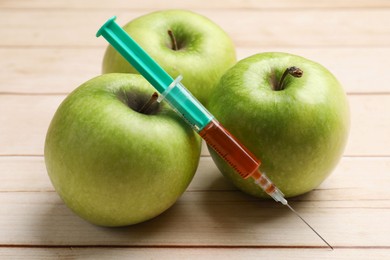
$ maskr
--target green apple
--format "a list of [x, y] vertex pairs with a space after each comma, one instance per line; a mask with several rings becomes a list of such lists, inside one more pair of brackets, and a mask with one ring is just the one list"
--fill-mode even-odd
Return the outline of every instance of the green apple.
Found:
[[[172, 77], [183, 76], [183, 83], [200, 102], [206, 105], [210, 94], [213, 88], [217, 85], [220, 78], [227, 69], [234, 65], [236, 61], [236, 57], [234, 45], [231, 39], [220, 27], [210, 20], [203, 16], [189, 11], [181, 10], [165, 10], [151, 13], [140, 17], [129, 22], [123, 28], [136, 42], [168, 72]], [[112, 46], [108, 46], [103, 61], [103, 73], [119, 72], [123, 73], [127, 72], [138, 73]]]
[[[285, 53], [265, 53], [252, 56], [240, 61], [223, 76], [218, 86], [214, 90], [209, 103], [209, 109], [218, 120], [262, 161], [260, 170], [266, 173], [269, 177], [287, 197], [303, 194], [317, 187], [334, 169], [341, 157], [346, 143], [349, 131], [349, 109], [346, 95], [337, 79], [325, 68], [319, 64], [301, 57]], [[261, 197], [269, 197], [254, 183], [252, 178], [243, 179], [209, 148], [212, 157], [221, 172], [241, 190], [254, 196]], [[286, 70], [294, 66], [298, 68]]]
[[69, 95], [58, 108], [50, 124], [46, 138], [44, 155], [48, 174], [55, 189], [68, 207], [81, 217], [94, 224], [104, 226], [122, 226], [138, 223], [155, 217], [170, 207], [186, 189], [193, 177], [198, 165], [201, 145], [200, 139], [192, 129], [165, 103], [154, 103], [145, 107], [154, 90], [143, 77], [133, 74], [113, 74], [103, 75], [87, 81]]

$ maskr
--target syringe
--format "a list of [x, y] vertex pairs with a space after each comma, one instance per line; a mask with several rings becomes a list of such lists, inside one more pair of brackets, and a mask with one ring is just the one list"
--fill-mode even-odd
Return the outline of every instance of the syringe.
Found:
[[333, 250], [332, 246], [301, 217], [288, 203], [283, 194], [260, 169], [260, 160], [254, 155], [218, 122], [204, 106], [185, 88], [181, 82], [182, 77], [180, 76], [174, 80], [170, 75], [165, 72], [116, 22], [115, 21], [116, 17], [112, 17], [99, 29], [96, 35], [98, 38], [101, 34], [136, 70], [139, 71], [160, 94], [157, 101], [160, 102], [165, 99], [177, 113], [181, 115], [185, 120], [206, 142], [212, 148], [244, 179], [253, 178], [255, 183], [259, 186], [276, 201], [281, 203], [289, 208], [313, 231]]

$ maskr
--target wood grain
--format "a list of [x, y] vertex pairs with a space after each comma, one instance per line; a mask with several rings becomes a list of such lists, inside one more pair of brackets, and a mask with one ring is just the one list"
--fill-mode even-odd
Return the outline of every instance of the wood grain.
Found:
[[271, 1], [266, 0], [248, 1], [220, 0], [209, 1], [205, 0], [188, 1], [172, 0], [167, 2], [156, 0], [141, 1], [113, 0], [108, 2], [88, 0], [81, 1], [75, 0], [62, 1], [56, 0], [37, 0], [33, 1], [27, 0], [3, 0], [0, 4], [1, 8], [20, 9], [79, 9], [84, 10], [122, 8], [148, 10], [175, 8], [187, 8], [227, 9], [231, 9], [235, 10], [240, 9], [300, 9], [317, 8], [321, 9], [326, 8], [334, 9], [367, 8], [383, 8], [390, 7], [390, 3], [385, 0], [373, 0], [369, 1], [363, 0], [332, 0], [322, 1], [300, 0], [291, 1], [287, 0]]
[[271, 256], [276, 259], [339, 259], [367, 260], [366, 252], [370, 252], [370, 256], [375, 256], [375, 260], [387, 260], [390, 252], [388, 248], [336, 248], [333, 252], [325, 249], [295, 248], [241, 248], [237, 247], [231, 248], [226, 247], [220, 248], [154, 248], [147, 247], [145, 248], [113, 248], [109, 247], [97, 248], [81, 248], [77, 247], [57, 248], [23, 248], [16, 250], [12, 248], [0, 248], [0, 255], [13, 259], [33, 259], [41, 260], [57, 258], [64, 259], [129, 259], [129, 257], [136, 259], [209, 259], [224, 260], [245, 259], [266, 259]]
[[[0, 70], [0, 93], [40, 93], [44, 94], [55, 93], [68, 93], [86, 81], [101, 74], [101, 64], [105, 46], [93, 48], [84, 47], [80, 48], [70, 47], [65, 48], [59, 47], [50, 47], [24, 48], [20, 47], [10, 48], [0, 48], [0, 66], [4, 69]], [[390, 93], [390, 86], [384, 83], [388, 74], [386, 70], [390, 65], [390, 48], [386, 47], [371, 48], [367, 47], [345, 48], [328, 48], [324, 47], [314, 48], [290, 47], [243, 47], [237, 49], [237, 56], [238, 60], [263, 52], [288, 52], [314, 60], [329, 69], [339, 80], [348, 93], [365, 93], [369, 94], [376, 93]]]
[[[223, 247], [235, 246], [242, 247], [256, 247], [260, 245], [264, 247], [323, 247], [322, 243], [292, 215], [284, 208], [270, 201], [261, 201], [245, 195], [237, 190], [222, 177], [209, 157], [203, 157], [196, 176], [188, 189], [173, 207], [159, 217], [145, 223], [120, 229], [101, 228], [86, 223], [65, 207], [51, 186], [44, 167], [43, 157], [0, 157], [0, 170], [3, 174], [0, 189], [0, 233], [6, 235], [0, 237], [0, 244], [19, 246], [25, 245], [32, 246], [113, 246], [202, 247], [206, 246]], [[388, 234], [390, 226], [386, 220], [390, 215], [390, 192], [386, 185], [390, 180], [387, 170], [390, 165], [390, 158], [344, 158], [334, 173], [316, 190], [306, 195], [291, 200], [291, 204], [314, 226], [337, 247], [386, 247], [390, 241]], [[351, 218], [351, 216], [363, 216], [358, 218]], [[372, 174], [367, 179], [367, 172]]]
[[[389, 21], [390, 9], [358, 9], [353, 11], [343, 10], [318, 10], [314, 9], [304, 10], [300, 9], [278, 10], [225, 10], [221, 11], [209, 10], [193, 10], [208, 17], [223, 28], [231, 36], [238, 47], [273, 47], [296, 46], [309, 48], [318, 47], [338, 47], [342, 46], [355, 47], [388, 47], [390, 43], [390, 32]], [[96, 39], [95, 34], [102, 24], [115, 13], [119, 18], [118, 23], [123, 24], [147, 12], [128, 9], [91, 10], [87, 12], [77, 10], [53, 10], [49, 12], [42, 10], [35, 10], [17, 9], [15, 10], [0, 10], [0, 19], [2, 38], [0, 46], [11, 47], [17, 46], [24, 47], [30, 47], [67, 46], [71, 47], [82, 46], [105, 46], [106, 42], [102, 39]], [[368, 32], [371, 37], [366, 37]], [[17, 25], [13, 21], [18, 21]], [[277, 16], [277, 22], [274, 21]]]

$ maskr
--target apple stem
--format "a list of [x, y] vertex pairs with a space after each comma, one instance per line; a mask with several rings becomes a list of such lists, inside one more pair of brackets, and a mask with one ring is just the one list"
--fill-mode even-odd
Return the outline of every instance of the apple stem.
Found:
[[176, 37], [174, 35], [172, 30], [168, 30], [168, 35], [170, 36], [172, 44], [172, 49], [176, 51], [179, 50], [177, 43]]
[[143, 105], [138, 111], [140, 113], [141, 113], [145, 114], [156, 101], [157, 101], [158, 97], [158, 93], [156, 92], [154, 92], [148, 101], [148, 102]]
[[288, 68], [284, 71], [284, 72], [279, 82], [275, 88], [276, 91], [282, 90], [284, 89], [283, 84], [284, 86], [285, 77], [286, 79], [287, 75], [290, 75], [294, 77], [298, 78], [302, 77], [303, 73], [303, 72], [300, 68], [293, 66]]

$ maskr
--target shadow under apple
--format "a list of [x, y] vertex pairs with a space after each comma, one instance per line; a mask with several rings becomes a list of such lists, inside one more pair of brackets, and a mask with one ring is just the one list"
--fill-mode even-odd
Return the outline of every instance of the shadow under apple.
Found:
[[[170, 208], [158, 216], [148, 221], [129, 226], [119, 227], [102, 227], [94, 225], [86, 221], [79, 217], [68, 208], [66, 206], [55, 192], [49, 194], [54, 197], [43, 208], [36, 223], [32, 223], [32, 236], [37, 238], [38, 245], [52, 247], [61, 246], [78, 247], [99, 246], [115, 247], [150, 246], [162, 246], [198, 244], [197, 240], [194, 240], [193, 234], [207, 232], [207, 226], [199, 229], [200, 223], [204, 217], [204, 213], [199, 211], [199, 202], [193, 203], [195, 198], [191, 196], [191, 192], [186, 193]], [[193, 214], [197, 212], [201, 214]]]
[[[36, 238], [40, 246], [57, 247], [91, 247], [95, 246], [120, 247], [155, 246], [174, 246], [187, 245], [200, 246], [204, 245], [212, 246], [249, 244], [254, 243], [261, 244], [268, 243], [269, 233], [279, 233], [279, 239], [281, 234], [288, 233], [288, 227], [299, 221], [289, 210], [273, 201], [262, 201], [244, 194], [234, 188], [220, 189], [222, 187], [229, 187], [222, 183], [227, 181], [222, 177], [216, 178], [203, 190], [189, 190], [169, 209], [155, 218], [142, 223], [130, 226], [113, 228], [101, 227], [91, 224], [80, 218], [69, 209], [65, 205], [55, 192], [49, 194], [56, 197], [50, 199], [43, 209], [37, 222], [33, 223], [32, 236]], [[56, 254], [55, 249], [52, 254]], [[300, 205], [305, 202], [299, 202]]]

